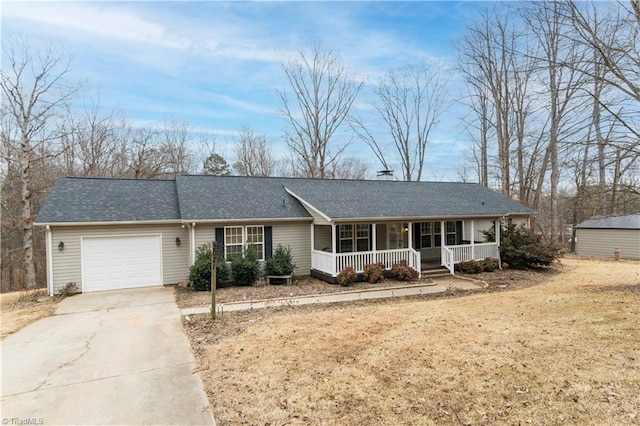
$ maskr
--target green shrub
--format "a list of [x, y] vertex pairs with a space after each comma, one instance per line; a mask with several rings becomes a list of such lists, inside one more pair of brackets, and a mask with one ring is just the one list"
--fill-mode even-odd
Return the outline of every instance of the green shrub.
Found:
[[498, 269], [499, 269], [500, 265], [500, 263], [499, 259], [491, 257], [487, 257], [489, 258], [484, 259], [483, 263], [484, 265], [484, 271], [487, 272], [493, 272]]
[[[560, 256], [560, 248], [553, 244], [546, 244], [539, 235], [537, 235], [531, 230], [523, 226], [512, 225], [502, 229], [501, 234], [501, 245], [500, 250], [501, 260], [509, 267], [515, 269], [532, 269], [548, 267]], [[495, 231], [493, 228], [485, 233], [487, 241], [495, 241]]]
[[295, 268], [295, 264], [293, 263], [293, 259], [290, 247], [285, 247], [279, 244], [276, 248], [272, 257], [266, 260], [265, 265], [265, 275], [280, 276], [291, 275]]
[[[195, 290], [200, 291], [211, 291], [211, 272], [212, 252], [208, 244], [205, 244], [197, 248], [195, 263], [190, 267], [189, 274], [189, 281]], [[216, 287], [220, 287], [220, 284], [228, 280], [229, 276], [229, 271], [226, 262], [220, 260], [216, 251], [214, 254], [218, 259], [216, 267]]]
[[551, 265], [560, 255], [560, 250], [558, 246], [543, 242], [540, 236], [535, 234], [531, 230], [521, 226], [509, 225], [503, 232], [501, 240], [501, 259], [512, 268], [517, 269], [531, 269], [547, 267]]
[[484, 265], [481, 261], [474, 260], [465, 261], [459, 262], [456, 266], [459, 271], [463, 273], [475, 274], [480, 273], [484, 271]]
[[249, 286], [254, 284], [258, 279], [260, 275], [260, 265], [254, 246], [250, 244], [244, 251], [243, 255], [234, 256], [231, 260], [231, 268], [234, 280], [237, 285], [244, 286]]
[[402, 281], [418, 280], [420, 274], [415, 269], [408, 265], [407, 260], [403, 260], [393, 265], [392, 264], [391, 272], [395, 279]]
[[369, 264], [365, 265], [364, 270], [363, 276], [366, 281], [370, 283], [378, 283], [384, 281], [384, 264], [378, 263], [374, 264]]
[[341, 270], [337, 276], [337, 281], [339, 285], [344, 286], [348, 286], [356, 280], [357, 276], [356, 272], [355, 272], [354, 268], [350, 267], [346, 267]]

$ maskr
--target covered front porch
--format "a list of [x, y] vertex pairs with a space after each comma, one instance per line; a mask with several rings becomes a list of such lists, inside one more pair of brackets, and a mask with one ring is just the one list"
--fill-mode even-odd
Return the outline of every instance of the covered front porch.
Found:
[[[468, 260], [482, 260], [488, 257], [499, 258], [500, 230], [499, 219], [426, 220], [413, 222], [401, 221], [358, 223], [346, 223], [312, 224], [311, 231], [311, 273], [316, 277], [330, 281], [334, 281], [339, 272], [346, 267], [353, 267], [357, 273], [363, 273], [367, 264], [382, 263], [387, 271], [396, 263], [405, 260], [407, 264], [420, 272], [433, 265], [444, 267], [453, 275], [457, 263]], [[493, 228], [497, 230], [495, 242], [487, 242], [483, 231]]]

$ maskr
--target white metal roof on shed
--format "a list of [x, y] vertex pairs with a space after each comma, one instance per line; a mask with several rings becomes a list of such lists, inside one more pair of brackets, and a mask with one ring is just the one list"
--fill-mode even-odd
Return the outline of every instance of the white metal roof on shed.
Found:
[[577, 225], [576, 228], [583, 229], [633, 229], [640, 230], [640, 213], [635, 214], [627, 215], [621, 215], [601, 217], [595, 217], [587, 220]]

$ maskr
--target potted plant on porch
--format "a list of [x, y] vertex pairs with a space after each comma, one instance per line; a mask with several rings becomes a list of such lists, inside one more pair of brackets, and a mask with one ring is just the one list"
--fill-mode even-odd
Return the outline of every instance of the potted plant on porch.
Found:
[[265, 261], [265, 273], [268, 283], [273, 284], [290, 284], [295, 267], [290, 247], [285, 247], [279, 244], [276, 248], [272, 257]]

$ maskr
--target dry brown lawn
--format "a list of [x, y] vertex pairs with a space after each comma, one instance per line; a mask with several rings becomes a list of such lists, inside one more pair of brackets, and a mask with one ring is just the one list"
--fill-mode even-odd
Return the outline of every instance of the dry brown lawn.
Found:
[[56, 297], [48, 297], [46, 293], [46, 289], [36, 289], [36, 290], [5, 293], [0, 293], [0, 339], [4, 339], [5, 337], [42, 318], [53, 314], [56, 308], [60, 298]]
[[[218, 424], [337, 424], [348, 425], [375, 424], [640, 424], [640, 262], [563, 259], [563, 272], [548, 276], [548, 282], [514, 291], [488, 292], [463, 297], [431, 300], [412, 299], [297, 310], [229, 315], [219, 324], [199, 322], [200, 335], [190, 333], [198, 357], [200, 370]], [[224, 329], [237, 327], [237, 332], [225, 334]], [[197, 342], [211, 342], [203, 349]]]

